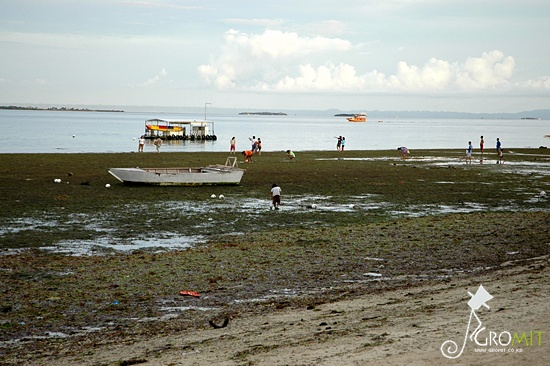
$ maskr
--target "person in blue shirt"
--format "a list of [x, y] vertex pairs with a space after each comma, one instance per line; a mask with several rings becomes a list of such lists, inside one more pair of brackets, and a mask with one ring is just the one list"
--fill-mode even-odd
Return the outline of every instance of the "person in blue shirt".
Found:
[[466, 152], [466, 162], [467, 164], [471, 164], [472, 158], [473, 147], [471, 141], [469, 141], [468, 144], [468, 148]]
[[497, 163], [498, 164], [499, 164], [503, 157], [502, 154], [502, 146], [500, 141], [498, 137], [496, 140], [496, 149], [498, 158]]

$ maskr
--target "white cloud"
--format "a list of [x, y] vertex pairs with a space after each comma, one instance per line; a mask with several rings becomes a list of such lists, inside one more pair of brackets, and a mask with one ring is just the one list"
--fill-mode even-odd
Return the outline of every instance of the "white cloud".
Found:
[[495, 50], [488, 53], [483, 53], [482, 57], [478, 58], [468, 58], [456, 77], [456, 85], [461, 89], [466, 90], [483, 89], [507, 85], [515, 67], [515, 62], [513, 58], [509, 56], [505, 56], [502, 52]]
[[[350, 49], [352, 44], [348, 41], [337, 38], [317, 37], [300, 37], [297, 33], [274, 30], [267, 30], [261, 34], [251, 35], [232, 30], [225, 32], [225, 44], [220, 55], [214, 60], [208, 64], [199, 66], [198, 70], [205, 82], [220, 89], [238, 87], [236, 88], [272, 87], [280, 82], [309, 56], [327, 55], [331, 52], [344, 52]], [[307, 63], [300, 67], [307, 70]]]
[[539, 78], [535, 80], [528, 80], [521, 85], [525, 88], [537, 90], [550, 90], [550, 76], [545, 76]]
[[162, 80], [168, 75], [168, 73], [165, 68], [162, 68], [158, 74], [148, 79], [148, 80], [141, 84], [137, 85], [138, 86], [145, 87], [149, 87], [157, 84]]
[[[358, 49], [348, 41], [340, 38], [317, 37], [305, 37], [293, 32], [286, 32], [275, 30], [267, 30], [260, 34], [247, 34], [232, 30], [225, 32], [225, 43], [219, 56], [208, 64], [201, 65], [198, 70], [204, 81], [220, 90], [230, 89], [287, 92], [343, 91], [352, 92], [423, 92], [427, 93], [443, 91], [470, 92], [508, 88], [515, 86], [511, 81], [515, 68], [515, 59], [497, 50], [483, 53], [480, 57], [469, 57], [462, 63], [430, 58], [423, 66], [411, 65], [404, 61], [397, 62], [394, 74], [387, 76], [376, 69], [359, 75], [355, 66], [349, 63], [329, 59], [333, 57], [341, 58], [345, 54], [349, 60], [351, 52]], [[522, 85], [527, 88], [549, 89], [550, 78], [543, 77], [536, 80], [530, 80]], [[315, 64], [315, 59], [321, 61]]]

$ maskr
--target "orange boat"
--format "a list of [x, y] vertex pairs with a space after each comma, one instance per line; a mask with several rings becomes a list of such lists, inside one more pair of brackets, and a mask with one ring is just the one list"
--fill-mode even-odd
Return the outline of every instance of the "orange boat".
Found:
[[366, 122], [367, 119], [365, 114], [357, 114], [352, 117], [347, 118], [348, 121], [351, 122]]

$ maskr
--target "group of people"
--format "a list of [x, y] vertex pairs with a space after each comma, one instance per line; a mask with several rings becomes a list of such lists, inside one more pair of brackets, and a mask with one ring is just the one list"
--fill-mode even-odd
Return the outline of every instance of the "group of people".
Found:
[[[254, 136], [248, 138], [251, 142], [251, 149], [249, 150], [242, 151], [244, 158], [245, 163], [252, 163], [252, 158], [254, 154], [261, 155], [262, 143], [261, 139]], [[236, 145], [236, 139], [237, 138], [233, 137], [230, 141], [230, 153], [235, 153]]]
[[[496, 141], [496, 151], [498, 159], [497, 160], [497, 164], [502, 164], [504, 163], [502, 143], [501, 143], [499, 138], [497, 138]], [[470, 140], [468, 143], [468, 147], [466, 151], [466, 163], [471, 165], [473, 150], [472, 142]], [[483, 157], [485, 141], [484, 140], [484, 136], [481, 136], [480, 139], [480, 145], [479, 143], [481, 156], [480, 163], [483, 163]]]
[[[261, 155], [262, 145], [261, 138], [257, 138], [254, 136], [248, 138], [251, 142], [251, 149], [242, 151], [242, 155], [244, 156], [244, 163], [253, 163], [253, 155]], [[235, 154], [236, 146], [236, 137], [232, 137], [230, 141], [230, 153]], [[291, 160], [294, 160], [296, 157], [295, 153], [291, 150], [286, 150], [287, 157]]]
[[[144, 152], [145, 138], [145, 137], [143, 134], [138, 140], [138, 152]], [[156, 150], [157, 153], [160, 153], [160, 149], [163, 143], [161, 138], [159, 137], [156, 139], [155, 139], [154, 143]]]
[[337, 138], [337, 146], [336, 144], [337, 151], [339, 151], [344, 152], [345, 148], [346, 138], [342, 136], [339, 136], [334, 138]]

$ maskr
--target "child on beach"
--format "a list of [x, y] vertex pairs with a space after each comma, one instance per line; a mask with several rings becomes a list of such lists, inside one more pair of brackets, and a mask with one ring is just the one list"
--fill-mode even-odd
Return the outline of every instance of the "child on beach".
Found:
[[271, 198], [274, 209], [278, 210], [279, 209], [280, 201], [281, 189], [278, 185], [274, 183], [272, 186], [270, 193], [270, 198]]
[[471, 164], [472, 158], [473, 147], [471, 141], [469, 141], [468, 144], [469, 144], [467, 149], [466, 152], [466, 162], [467, 164]]
[[232, 139], [230, 141], [230, 153], [235, 154], [236, 144], [236, 137], [232, 137]]
[[251, 150], [247, 150], [242, 152], [242, 155], [243, 153], [245, 163], [252, 163], [252, 161], [253, 151]]
[[143, 134], [139, 139], [138, 144], [138, 152], [143, 152], [144, 150], [145, 138]]
[[160, 153], [160, 149], [162, 145], [162, 140], [159, 138], [157, 138], [154, 143], [154, 144], [156, 148], [156, 152], [159, 153]]
[[337, 151], [340, 151], [341, 149], [342, 140], [342, 136], [335, 137], [337, 138], [337, 146], [336, 144]]

